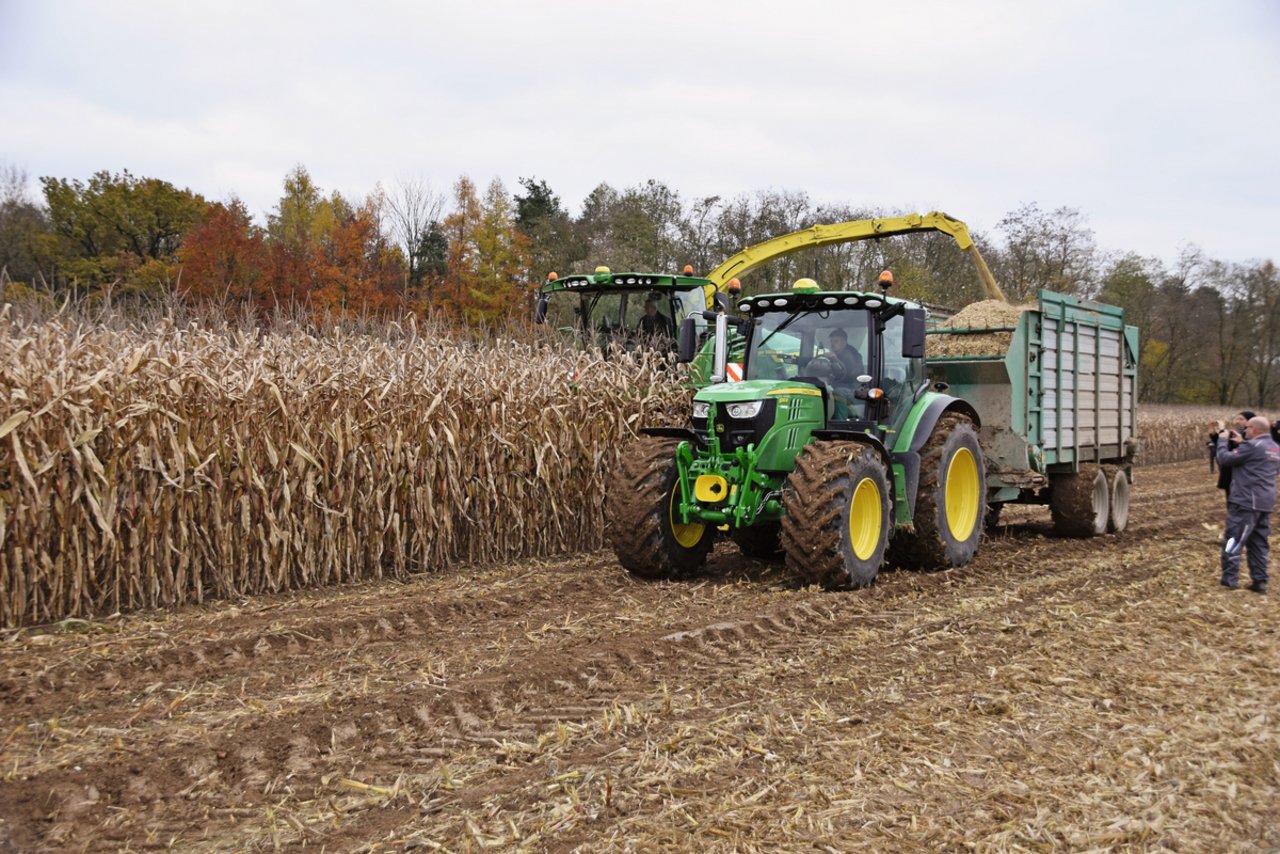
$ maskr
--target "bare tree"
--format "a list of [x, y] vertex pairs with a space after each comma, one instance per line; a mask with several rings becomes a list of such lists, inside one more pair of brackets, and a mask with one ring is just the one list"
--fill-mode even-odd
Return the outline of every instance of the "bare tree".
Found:
[[398, 179], [395, 187], [385, 198], [387, 218], [393, 240], [403, 249], [408, 260], [408, 285], [415, 286], [421, 283], [427, 264], [427, 239], [434, 226], [439, 226], [446, 199], [444, 194], [434, 189], [427, 180], [417, 177]]

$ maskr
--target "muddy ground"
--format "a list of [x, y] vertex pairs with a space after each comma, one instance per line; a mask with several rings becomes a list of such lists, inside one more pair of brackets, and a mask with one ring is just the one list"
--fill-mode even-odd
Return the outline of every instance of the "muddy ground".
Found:
[[435, 575], [409, 584], [368, 585], [0, 635], [0, 850], [678, 850], [1087, 850], [1265, 851], [1280, 845], [1280, 619], [1275, 596], [1226, 591], [1215, 584], [1222, 501], [1201, 463], [1139, 469], [1129, 532], [1091, 540], [1055, 539], [1044, 507], [1008, 511], [970, 567], [942, 572], [887, 572], [871, 590], [841, 594], [794, 588], [779, 565], [743, 559], [730, 544], [717, 549], [706, 578], [682, 583], [642, 583], [627, 577], [608, 554]]

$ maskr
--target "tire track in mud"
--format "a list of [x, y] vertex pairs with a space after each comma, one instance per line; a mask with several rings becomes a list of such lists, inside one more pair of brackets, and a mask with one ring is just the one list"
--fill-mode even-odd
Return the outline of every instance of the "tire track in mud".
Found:
[[[146, 827], [182, 833], [195, 812], [232, 799], [247, 809], [279, 797], [314, 798], [328, 790], [322, 780], [337, 774], [387, 781], [418, 769], [434, 771], [444, 764], [475, 767], [470, 795], [460, 793], [455, 806], [486, 791], [492, 797], [521, 782], [520, 755], [559, 724], [589, 721], [625, 703], [658, 704], [667, 685], [690, 680], [703, 670], [717, 673], [710, 685], [732, 683], [743, 665], [859, 631], [904, 632], [911, 622], [911, 603], [918, 597], [952, 597], [965, 612], [916, 626], [904, 637], [914, 645], [951, 627], [975, 626], [975, 616], [1035, 609], [1048, 596], [1072, 591], [1088, 568], [1071, 563], [1116, 548], [1124, 554], [1152, 543], [1147, 532], [1180, 525], [1176, 517], [1155, 520], [1135, 512], [1134, 525], [1125, 537], [1082, 541], [1053, 540], [1020, 527], [986, 544], [975, 564], [953, 572], [885, 574], [884, 584], [854, 595], [785, 590], [767, 594], [757, 582], [734, 588], [708, 588], [699, 584], [637, 586], [620, 576], [591, 585], [599, 601], [584, 603], [584, 609], [611, 602], [626, 603], [586, 634], [550, 632], [520, 649], [524, 657], [492, 664], [482, 660], [472, 675], [442, 686], [416, 681], [376, 684], [374, 693], [332, 697], [252, 718], [229, 721], [230, 729], [214, 735], [172, 731], [181, 723], [199, 726], [198, 716], [141, 733], [130, 749], [84, 765], [81, 771], [53, 770], [23, 784], [21, 800], [48, 800], [83, 780], [94, 780], [100, 804], [76, 807], [75, 837], [107, 818], [105, 806], [146, 807]], [[341, 836], [348, 840], [395, 823], [396, 806], [353, 821]], [[651, 610], [670, 615], [669, 626], [633, 628], [627, 617]], [[137, 837], [137, 829], [117, 825], [102, 840], [109, 848]], [[563, 618], [571, 603], [544, 596], [545, 609]], [[1122, 578], [1134, 578], [1145, 570], [1132, 561]], [[479, 625], [486, 637], [498, 637], [492, 626]], [[1149, 503], [1135, 493], [1135, 510]], [[693, 602], [682, 592], [700, 590]]]
[[[1178, 558], [1182, 548], [1174, 543], [1157, 544], [1153, 550], [1134, 542], [1125, 552], [1146, 552], [1140, 560], [1131, 560], [1099, 581], [1097, 567], [1084, 565], [1078, 558], [1106, 552], [1102, 546], [1080, 555], [1061, 557], [1046, 566], [1047, 571], [1066, 564], [1065, 572], [1042, 576], [1014, 591], [962, 589], [954, 600], [957, 612], [913, 620], [911, 613], [880, 613], [884, 620], [854, 623], [847, 618], [868, 616], [858, 606], [844, 607], [843, 601], [829, 610], [805, 602], [743, 622], [721, 622], [670, 634], [664, 640], [678, 645], [681, 658], [695, 657], [699, 668], [713, 669], [721, 678], [704, 686], [704, 706], [717, 710], [741, 698], [735, 670], [757, 668], [760, 663], [804, 656], [815, 648], [849, 640], [854, 631], [869, 634], [863, 641], [879, 651], [874, 666], [866, 668], [861, 679], [872, 683], [911, 669], [924, 660], [943, 661], [940, 652], [956, 647], [958, 637], [980, 654], [950, 658], [916, 683], [915, 694], [935, 703], [939, 694], [950, 699], [974, 692], [990, 666], [1011, 667], [1041, 659], [1050, 645], [1031, 639], [1068, 618], [1046, 611], [1046, 604], [1070, 602], [1078, 606], [1071, 619], [1114, 614], [1162, 583], [1149, 564]], [[464, 792], [431, 810], [431, 815], [446, 816], [433, 839], [464, 841], [467, 837], [456, 816], [485, 807], [501, 812], [501, 797], [522, 798], [529, 787], [545, 785], [548, 774], [492, 767], [489, 772], [507, 780], [506, 785], [476, 772], [482, 781], [473, 792]], [[387, 833], [392, 823], [384, 808], [344, 829], [333, 841], [372, 839], [377, 831]], [[625, 735], [613, 741], [593, 744], [580, 755], [559, 756], [558, 767], [573, 768], [620, 748]], [[641, 696], [615, 695], [614, 708], [629, 702], [651, 712], [661, 707], [661, 697], [652, 691], [660, 673], [650, 673], [649, 690]], [[687, 718], [647, 732], [650, 740], [661, 742], [665, 736], [692, 724]], [[823, 688], [811, 669], [810, 699], [824, 699], [841, 689]], [[1087, 576], [1094, 576], [1093, 595], [1083, 603], [1075, 597]], [[406, 806], [399, 815], [421, 832], [420, 811]], [[1023, 642], [1010, 649], [1011, 625], [1024, 635]], [[863, 716], [875, 720], [877, 711], [867, 708]]]

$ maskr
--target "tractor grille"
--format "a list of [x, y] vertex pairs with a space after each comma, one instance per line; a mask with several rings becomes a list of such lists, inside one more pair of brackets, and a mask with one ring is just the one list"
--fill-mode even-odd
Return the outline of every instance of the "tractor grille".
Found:
[[[716, 403], [716, 434], [720, 439], [722, 451], [732, 451], [753, 443], [758, 446], [774, 423], [776, 415], [776, 399], [766, 399], [757, 415], [750, 419], [731, 419], [727, 411], [728, 404]], [[705, 436], [706, 426], [704, 422], [702, 428]], [[722, 425], [724, 430], [720, 431]]]

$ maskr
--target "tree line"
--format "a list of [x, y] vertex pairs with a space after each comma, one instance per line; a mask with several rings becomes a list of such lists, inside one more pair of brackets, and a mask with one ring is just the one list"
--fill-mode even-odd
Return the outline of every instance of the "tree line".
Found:
[[[238, 198], [216, 202], [160, 179], [100, 171], [87, 180], [41, 177], [41, 198], [31, 198], [25, 172], [8, 165], [0, 170], [0, 281], [5, 299], [77, 297], [120, 300], [176, 299], [239, 311], [422, 312], [485, 328], [529, 316], [531, 291], [551, 272], [582, 272], [603, 264], [615, 270], [676, 271], [689, 264], [702, 274], [746, 246], [816, 224], [898, 215], [904, 212], [815, 202], [805, 193], [785, 190], [689, 198], [657, 179], [619, 190], [603, 182], [586, 196], [575, 216], [544, 179], [522, 178], [514, 192], [495, 179], [482, 191], [463, 175], [446, 193], [421, 180], [402, 180], [355, 200], [323, 191], [301, 165], [285, 175], [280, 198], [260, 225]], [[1272, 259], [1237, 262], [1211, 258], [1194, 246], [1185, 247], [1174, 262], [1098, 248], [1084, 213], [1066, 206], [1049, 210], [1028, 202], [1007, 213], [990, 234], [972, 234], [1009, 299], [1023, 301], [1041, 287], [1120, 305], [1142, 332], [1142, 398], [1154, 402], [1189, 402], [1276, 408], [1280, 403], [1280, 278]], [[983, 297], [971, 261], [944, 235], [922, 234], [815, 249], [773, 261], [743, 281], [748, 293], [783, 288], [802, 275], [833, 289], [871, 289], [881, 269], [894, 271], [896, 294], [955, 309]]]

